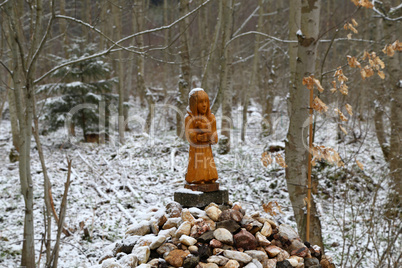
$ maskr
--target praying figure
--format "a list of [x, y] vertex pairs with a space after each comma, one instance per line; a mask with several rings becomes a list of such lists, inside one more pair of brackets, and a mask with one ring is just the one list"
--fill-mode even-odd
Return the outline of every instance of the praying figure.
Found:
[[187, 106], [187, 114], [185, 118], [185, 132], [186, 138], [190, 144], [189, 155], [189, 162], [187, 172], [185, 179], [190, 184], [207, 184], [214, 183], [218, 178], [217, 171], [212, 153], [211, 145], [218, 143], [218, 137], [216, 127], [216, 121], [215, 117], [211, 112], [209, 98], [206, 92], [200, 88], [194, 88], [189, 94], [189, 106]]

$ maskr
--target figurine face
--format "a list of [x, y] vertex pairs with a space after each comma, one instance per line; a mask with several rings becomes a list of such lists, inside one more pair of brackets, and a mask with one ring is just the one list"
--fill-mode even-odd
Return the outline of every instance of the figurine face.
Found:
[[198, 100], [197, 107], [198, 111], [201, 115], [205, 115], [207, 111], [208, 107], [208, 96], [205, 94], [201, 94], [198, 96]]

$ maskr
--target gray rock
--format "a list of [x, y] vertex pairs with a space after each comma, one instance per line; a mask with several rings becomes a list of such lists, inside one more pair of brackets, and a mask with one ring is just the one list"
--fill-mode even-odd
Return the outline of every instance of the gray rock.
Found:
[[266, 252], [258, 250], [250, 250], [243, 252], [245, 253], [252, 257], [253, 259], [257, 259], [258, 261], [262, 262], [266, 259], [268, 259], [268, 256]]
[[192, 255], [188, 255], [185, 259], [183, 263], [183, 268], [194, 268], [198, 265], [199, 261], [199, 257]]
[[133, 235], [143, 236], [151, 232], [149, 221], [143, 221], [138, 224], [135, 224], [131, 225], [127, 228], [126, 235], [128, 235], [135, 236]]
[[238, 251], [230, 250], [225, 250], [224, 252], [224, 256], [230, 259], [238, 261], [246, 264], [252, 261], [252, 257], [244, 253]]
[[319, 260], [316, 258], [304, 258], [304, 262], [305, 268], [314, 268], [319, 266]]
[[209, 257], [207, 261], [210, 263], [214, 263], [220, 266], [222, 266], [226, 265], [226, 264], [229, 260], [229, 259], [223, 256], [213, 256]]
[[150, 249], [148, 246], [144, 246], [142, 247], [134, 248], [132, 253], [136, 258], [137, 256], [138, 262], [139, 264], [143, 264], [147, 263], [150, 255]]
[[169, 252], [175, 249], [177, 249], [177, 246], [171, 243], [166, 243], [162, 245], [156, 250], [159, 255], [164, 255], [164, 254]]
[[229, 232], [234, 233], [238, 230], [240, 229], [240, 225], [236, 222], [235, 221], [230, 219], [231, 220], [227, 220], [221, 221], [216, 223], [216, 228], [224, 228], [228, 230]]
[[227, 229], [221, 228], [219, 228], [215, 230], [214, 233], [213, 232], [215, 238], [225, 244], [232, 245], [233, 245], [233, 236], [231, 232], [230, 233]]
[[279, 268], [293, 268], [293, 267], [288, 260], [284, 260], [280, 262], [277, 262], [276, 267]]
[[200, 242], [205, 243], [209, 243], [213, 238], [214, 240], [214, 231], [208, 231], [206, 232], [197, 239]]

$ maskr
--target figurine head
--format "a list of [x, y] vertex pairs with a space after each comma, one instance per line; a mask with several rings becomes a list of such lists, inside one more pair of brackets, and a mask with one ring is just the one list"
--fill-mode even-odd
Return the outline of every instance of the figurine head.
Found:
[[189, 109], [192, 115], [195, 116], [204, 115], [208, 117], [211, 115], [209, 98], [207, 94], [203, 89], [199, 88], [194, 88], [189, 94]]

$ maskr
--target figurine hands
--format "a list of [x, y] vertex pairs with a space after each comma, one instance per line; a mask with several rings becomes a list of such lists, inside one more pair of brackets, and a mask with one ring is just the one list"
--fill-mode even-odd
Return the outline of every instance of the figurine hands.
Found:
[[207, 123], [203, 123], [202, 121], [198, 120], [197, 122], [196, 120], [195, 127], [202, 130], [209, 129], [209, 124]]
[[201, 142], [209, 142], [210, 140], [211, 133], [206, 133], [202, 134], [198, 134], [197, 136], [197, 140]]

